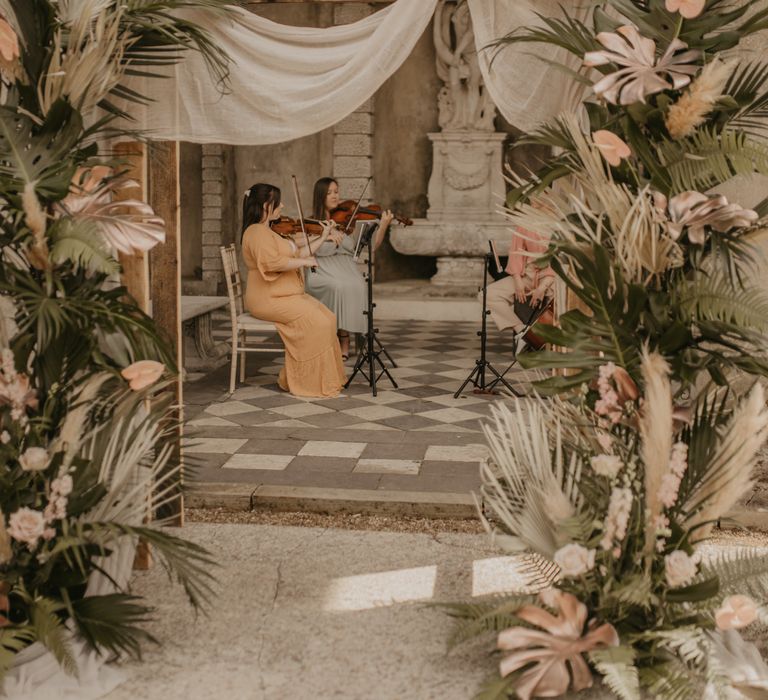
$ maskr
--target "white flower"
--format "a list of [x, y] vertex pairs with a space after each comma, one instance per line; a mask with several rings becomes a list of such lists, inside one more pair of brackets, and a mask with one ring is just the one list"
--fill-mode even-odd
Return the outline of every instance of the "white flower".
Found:
[[665, 572], [667, 583], [671, 588], [675, 588], [683, 586], [687, 584], [696, 576], [698, 565], [698, 558], [695, 556], [691, 557], [685, 552], [681, 550], [677, 550], [665, 556]]
[[41, 471], [46, 469], [50, 460], [47, 449], [39, 447], [31, 447], [26, 449], [24, 453], [19, 456], [19, 463], [24, 471]]
[[10, 442], [11, 438], [10, 434], [7, 430], [3, 430], [0, 434], [0, 442], [3, 444], [7, 444]]
[[598, 455], [591, 458], [590, 462], [593, 470], [596, 474], [610, 478], [614, 478], [622, 468], [623, 464], [620, 458], [614, 455]]
[[73, 486], [73, 481], [71, 475], [65, 475], [53, 480], [51, 484], [51, 491], [57, 493], [62, 496], [67, 496], [72, 492]]
[[600, 544], [601, 548], [607, 551], [614, 550], [614, 556], [618, 556], [615, 552], [613, 545], [614, 541], [622, 541], [625, 536], [632, 508], [633, 500], [632, 492], [627, 488], [613, 488], [611, 494], [608, 511], [604, 525], [604, 533]]
[[42, 513], [26, 507], [23, 507], [10, 515], [7, 531], [9, 535], [17, 541], [27, 543], [31, 549], [42, 535], [45, 529], [45, 522]]
[[594, 568], [596, 551], [590, 550], [579, 544], [571, 543], [559, 549], [554, 555], [554, 561], [560, 568], [564, 576], [571, 577], [575, 577], [580, 576]]
[[715, 614], [716, 627], [721, 630], [739, 629], [747, 626], [757, 619], [757, 605], [752, 599], [744, 595], [733, 595], [727, 597]]

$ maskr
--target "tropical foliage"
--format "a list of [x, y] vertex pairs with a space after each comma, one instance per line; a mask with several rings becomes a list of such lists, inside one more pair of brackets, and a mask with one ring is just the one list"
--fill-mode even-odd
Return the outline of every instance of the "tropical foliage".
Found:
[[201, 26], [185, 18], [188, 8], [223, 13], [226, 3], [211, 0], [0, 0], [0, 354], [0, 679], [7, 672], [18, 652], [37, 640], [49, 648], [67, 671], [76, 671], [70, 646], [72, 631], [100, 654], [138, 654], [149, 606], [126, 592], [116, 557], [140, 536], [151, 544], [197, 608], [207, 598], [213, 564], [205, 550], [157, 528], [152, 515], [178, 496], [179, 465], [172, 462], [168, 436], [174, 429], [168, 387], [177, 368], [153, 324], [119, 284], [117, 254], [149, 249], [164, 238], [163, 222], [139, 199], [115, 201], [116, 192], [133, 184], [125, 176], [125, 164], [109, 156], [108, 139], [130, 134], [130, 106], [143, 99], [132, 81], [153, 76], [158, 68], [178, 60], [186, 50], [203, 51], [215, 80], [226, 80], [226, 58]]
[[767, 173], [768, 63], [740, 57], [736, 50], [743, 37], [768, 28], [768, 9], [759, 2], [734, 3], [723, 0], [606, 0], [594, 3], [589, 21], [541, 16], [537, 27], [518, 29], [498, 43], [551, 44], [579, 57], [584, 69], [566, 73], [584, 85], [583, 110], [558, 116], [522, 138], [527, 143], [549, 146], [554, 154], [535, 174], [513, 178], [507, 214], [514, 225], [551, 234], [550, 250], [537, 264], [550, 265], [569, 294], [569, 308], [554, 326], [536, 327], [553, 349], [526, 355], [525, 365], [553, 372], [537, 384], [538, 395], [498, 409], [486, 432], [492, 457], [481, 469], [483, 517], [497, 544], [522, 556], [531, 584], [521, 593], [446, 608], [459, 622], [454, 642], [489, 632], [498, 634], [500, 672], [477, 697], [550, 697], [589, 686], [595, 673], [620, 697], [695, 698], [706, 690], [713, 697], [765, 697], [768, 676], [757, 651], [736, 632], [763, 618], [768, 594], [768, 558], [756, 549], [716, 555], [704, 545], [713, 528], [751, 487], [756, 456], [768, 432], [768, 412], [759, 380], [746, 395], [738, 395], [736, 379], [768, 377], [767, 336], [768, 302], [756, 240], [766, 226], [767, 200], [747, 208], [718, 191], [733, 177]]

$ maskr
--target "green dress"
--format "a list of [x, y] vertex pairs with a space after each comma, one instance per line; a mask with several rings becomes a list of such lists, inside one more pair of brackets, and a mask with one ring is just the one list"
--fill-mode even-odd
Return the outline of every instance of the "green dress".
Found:
[[353, 258], [355, 237], [347, 235], [339, 247], [329, 241], [324, 242], [315, 253], [319, 267], [315, 273], [305, 269], [305, 291], [317, 299], [334, 313], [337, 319], [337, 328], [346, 330], [352, 333], [366, 333], [367, 327], [364, 312], [367, 302], [367, 290], [365, 281]]

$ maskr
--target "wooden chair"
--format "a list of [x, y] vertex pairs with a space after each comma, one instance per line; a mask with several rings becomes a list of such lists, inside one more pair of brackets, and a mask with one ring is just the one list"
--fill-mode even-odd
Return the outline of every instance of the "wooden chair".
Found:
[[[273, 323], [260, 320], [245, 311], [243, 301], [243, 290], [235, 244], [220, 247], [229, 301], [232, 328], [230, 386], [229, 391], [230, 395], [235, 391], [238, 359], [240, 358], [240, 381], [245, 382], [245, 353], [252, 352], [283, 352], [283, 346], [275, 346], [263, 347], [264, 340], [278, 331]], [[260, 336], [258, 340], [250, 346], [248, 334]]]

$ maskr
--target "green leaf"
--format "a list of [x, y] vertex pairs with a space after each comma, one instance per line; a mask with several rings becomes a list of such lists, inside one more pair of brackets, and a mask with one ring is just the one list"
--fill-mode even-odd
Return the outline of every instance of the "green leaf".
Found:
[[69, 218], [65, 218], [59, 221], [56, 226], [49, 231], [52, 242], [51, 249], [51, 260], [56, 263], [61, 264], [66, 261], [71, 261], [76, 269], [81, 267], [92, 273], [97, 272], [109, 275], [120, 273], [120, 264], [113, 258], [96, 226], [82, 222], [76, 222]]
[[77, 164], [72, 156], [83, 133], [83, 124], [79, 113], [64, 102], [58, 101], [51, 108], [42, 126], [38, 126], [28, 117], [7, 106], [0, 106], [0, 182], [5, 190], [21, 192], [26, 184], [35, 183], [36, 190], [43, 196], [57, 200], [66, 195]]
[[589, 652], [589, 659], [603, 677], [603, 681], [610, 689], [614, 693], [623, 700], [641, 700], [638, 669], [635, 665], [636, 653], [632, 647], [624, 646], [618, 646]]
[[699, 602], [711, 599], [717, 595], [719, 590], [719, 581], [717, 576], [683, 587], [669, 590], [666, 595], [667, 601], [672, 603]]
[[77, 675], [77, 665], [72, 654], [71, 645], [68, 639], [70, 633], [64, 626], [58, 613], [64, 609], [63, 605], [49, 598], [39, 597], [31, 601], [30, 610], [30, 621], [36, 637], [54, 656], [59, 664], [66, 673], [73, 675]]
[[89, 646], [97, 652], [110, 654], [119, 657], [127, 656], [141, 659], [141, 644], [148, 641], [157, 643], [157, 640], [139, 626], [149, 621], [150, 608], [137, 603], [138, 597], [120, 593], [98, 596], [89, 596], [73, 602], [74, 618], [78, 631]]

